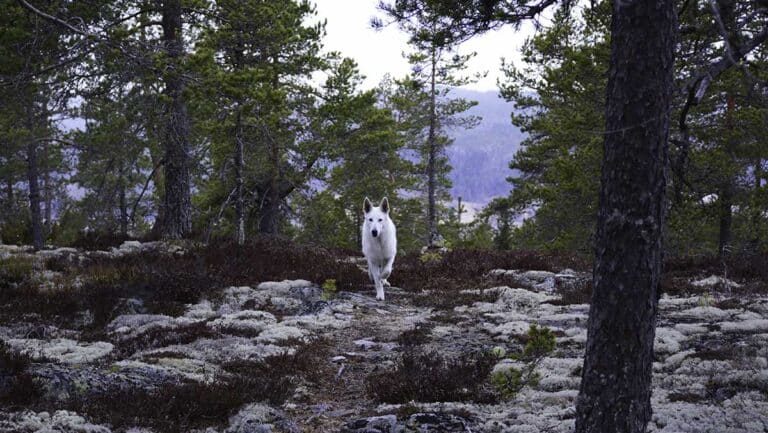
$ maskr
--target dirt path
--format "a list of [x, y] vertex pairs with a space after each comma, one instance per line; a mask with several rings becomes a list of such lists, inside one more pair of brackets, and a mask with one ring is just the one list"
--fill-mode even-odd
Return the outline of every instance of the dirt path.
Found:
[[396, 288], [388, 288], [386, 302], [375, 301], [372, 290], [370, 296], [363, 293], [343, 293], [339, 297], [352, 301], [355, 306], [354, 317], [350, 326], [329, 332], [322, 336], [329, 342], [329, 365], [323, 368], [322, 380], [309, 386], [309, 398], [306, 404], [288, 406], [296, 410], [289, 412], [305, 432], [322, 433], [340, 430], [349, 420], [375, 415], [375, 403], [366, 392], [366, 379], [370, 374], [393, 365], [393, 359], [397, 356], [396, 341], [403, 331], [414, 328], [415, 324], [422, 322], [429, 316], [429, 309], [411, 306], [411, 296]]

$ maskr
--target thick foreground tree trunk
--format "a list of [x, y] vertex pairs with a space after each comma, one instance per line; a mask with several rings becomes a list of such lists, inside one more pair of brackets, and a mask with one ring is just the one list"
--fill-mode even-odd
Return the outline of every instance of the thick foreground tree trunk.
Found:
[[184, 88], [184, 80], [180, 69], [183, 55], [182, 16], [181, 0], [165, 0], [162, 7], [162, 20], [163, 36], [169, 67], [164, 76], [165, 92], [169, 99], [166, 122], [166, 133], [164, 138], [165, 154], [165, 200], [162, 231], [163, 237], [173, 239], [186, 237], [191, 231], [191, 207], [189, 161], [189, 119], [183, 94]]
[[665, 219], [666, 168], [676, 26], [673, 0], [643, 1], [614, 0], [612, 17], [611, 58], [607, 91], [606, 124], [597, 233], [596, 259], [586, 352], [579, 397], [577, 403], [576, 433], [644, 432], [652, 413], [650, 404], [653, 349], [659, 285], [662, 268], [662, 230]]

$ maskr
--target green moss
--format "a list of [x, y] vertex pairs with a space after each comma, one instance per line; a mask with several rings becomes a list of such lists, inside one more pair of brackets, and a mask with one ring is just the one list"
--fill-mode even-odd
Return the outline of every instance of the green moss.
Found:
[[333, 298], [338, 290], [336, 282], [336, 279], [328, 279], [324, 281], [321, 287], [323, 290], [322, 298], [326, 300]]
[[442, 259], [442, 255], [438, 252], [433, 252], [427, 251], [422, 254], [419, 258], [420, 262], [424, 264], [428, 264], [439, 263]]

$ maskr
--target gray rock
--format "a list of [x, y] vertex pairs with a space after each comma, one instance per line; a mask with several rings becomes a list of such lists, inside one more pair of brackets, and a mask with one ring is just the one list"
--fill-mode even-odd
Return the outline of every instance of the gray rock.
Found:
[[10, 339], [6, 342], [16, 350], [34, 359], [43, 360], [54, 360], [61, 363], [78, 364], [93, 362], [108, 355], [113, 349], [113, 344], [106, 342], [79, 342], [74, 340], [62, 338], [49, 340], [29, 339]]
[[392, 433], [401, 432], [403, 429], [397, 429], [397, 417], [394, 415], [386, 415], [382, 416], [377, 416], [359, 419], [348, 423], [341, 431], [341, 433]]
[[131, 388], [148, 389], [153, 389], [170, 384], [178, 384], [178, 378], [162, 371], [146, 368], [115, 368], [105, 369], [93, 366], [82, 365], [78, 366], [60, 365], [59, 364], [33, 364], [28, 371], [42, 387], [45, 398], [55, 401], [65, 400], [71, 397], [81, 397], [110, 395], [114, 390]]
[[228, 428], [223, 432], [228, 433], [272, 433], [275, 424], [282, 425], [290, 425], [290, 423], [285, 423], [285, 415], [280, 411], [269, 406], [259, 403], [254, 403], [246, 406], [230, 418]]
[[10, 413], [6, 412], [0, 412], [0, 433], [52, 433], [56, 432], [71, 433], [111, 433], [110, 429], [104, 426], [92, 424], [88, 422], [81, 416], [74, 412], [62, 410], [53, 413], [43, 412], [38, 412], [26, 411]]
[[469, 428], [471, 424], [467, 419], [453, 414], [438, 412], [425, 412], [411, 415], [403, 422], [398, 422], [396, 415], [386, 415], [363, 418], [347, 423], [340, 433], [464, 433], [472, 430]]
[[467, 428], [470, 423], [464, 418], [453, 414], [443, 413], [418, 413], [410, 416], [405, 423], [404, 433], [463, 433], [471, 430]]

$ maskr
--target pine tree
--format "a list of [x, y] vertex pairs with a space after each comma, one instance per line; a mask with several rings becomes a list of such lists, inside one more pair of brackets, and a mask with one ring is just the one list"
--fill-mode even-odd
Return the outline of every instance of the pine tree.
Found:
[[[51, 172], [55, 170], [51, 163], [56, 160], [49, 144], [58, 138], [58, 132], [51, 126], [51, 111], [57, 111], [67, 103], [65, 66], [69, 67], [75, 56], [70, 53], [70, 47], [79, 42], [65, 38], [61, 28], [16, 2], [7, 1], [0, 4], [4, 12], [0, 24], [2, 46], [0, 52], [5, 60], [0, 68], [0, 76], [7, 87], [0, 96], [7, 99], [3, 106], [16, 105], [18, 109], [4, 111], [11, 118], [7, 120], [11, 128], [7, 139], [11, 142], [15, 141], [23, 151], [18, 153], [10, 152], [8, 158], [21, 157], [25, 164], [25, 178], [28, 196], [30, 241], [35, 249], [41, 249], [50, 231], [54, 188]], [[50, 2], [44, 5], [49, 10], [64, 10], [78, 6]], [[8, 199], [14, 190], [12, 185], [7, 190]], [[6, 181], [14, 177], [13, 173], [7, 173]], [[90, 17], [84, 14], [85, 21]]]
[[[482, 74], [471, 76], [463, 75], [469, 61], [476, 53], [463, 55], [456, 53], [456, 44], [452, 44], [439, 15], [428, 10], [420, 11], [402, 20], [398, 6], [389, 7], [383, 4], [381, 8], [391, 17], [397, 19], [399, 27], [410, 35], [409, 43], [415, 51], [407, 56], [413, 73], [398, 83], [400, 87], [397, 101], [401, 105], [395, 107], [402, 117], [406, 117], [412, 130], [410, 147], [414, 149], [420, 161], [419, 168], [422, 174], [426, 199], [426, 245], [431, 248], [436, 246], [440, 235], [438, 231], [440, 203], [450, 198], [448, 191], [451, 185], [447, 176], [451, 169], [444, 149], [452, 143], [449, 133], [450, 128], [472, 129], [480, 122], [479, 116], [461, 116], [478, 102], [448, 96], [452, 87], [458, 87], [475, 82]], [[374, 25], [381, 25], [375, 20]]]
[[[285, 212], [294, 192], [302, 189], [312, 179], [323, 175], [327, 161], [338, 159], [349, 142], [360, 116], [356, 110], [364, 112], [371, 96], [357, 94], [361, 79], [354, 62], [339, 57], [337, 53], [321, 54], [324, 22], [312, 23], [315, 11], [308, 1], [278, 1], [219, 2], [216, 22], [205, 36], [202, 48], [195, 57], [196, 66], [206, 81], [195, 89], [199, 96], [196, 107], [210, 113], [201, 128], [213, 136], [212, 169], [217, 175], [206, 185], [200, 205], [210, 210], [207, 225], [212, 226], [225, 220], [225, 230], [233, 229], [237, 242], [243, 241], [251, 220], [259, 233], [276, 234], [285, 228]], [[319, 71], [328, 77], [321, 86], [313, 85], [311, 77]], [[233, 204], [234, 214], [230, 218], [225, 210]]]
[[554, 14], [551, 26], [536, 35], [525, 45], [523, 56], [524, 68], [518, 68], [510, 64], [503, 65], [506, 79], [502, 84], [501, 95], [514, 102], [517, 110], [512, 116], [513, 123], [529, 134], [509, 166], [517, 174], [507, 179], [512, 184], [511, 202], [513, 210], [518, 212], [534, 207], [537, 215], [514, 233], [514, 245], [530, 248], [574, 251], [588, 256], [592, 252], [597, 208], [602, 137], [600, 133], [604, 127], [604, 93], [609, 56], [607, 10], [608, 3], [603, 3], [579, 19], [568, 8], [560, 8]]

